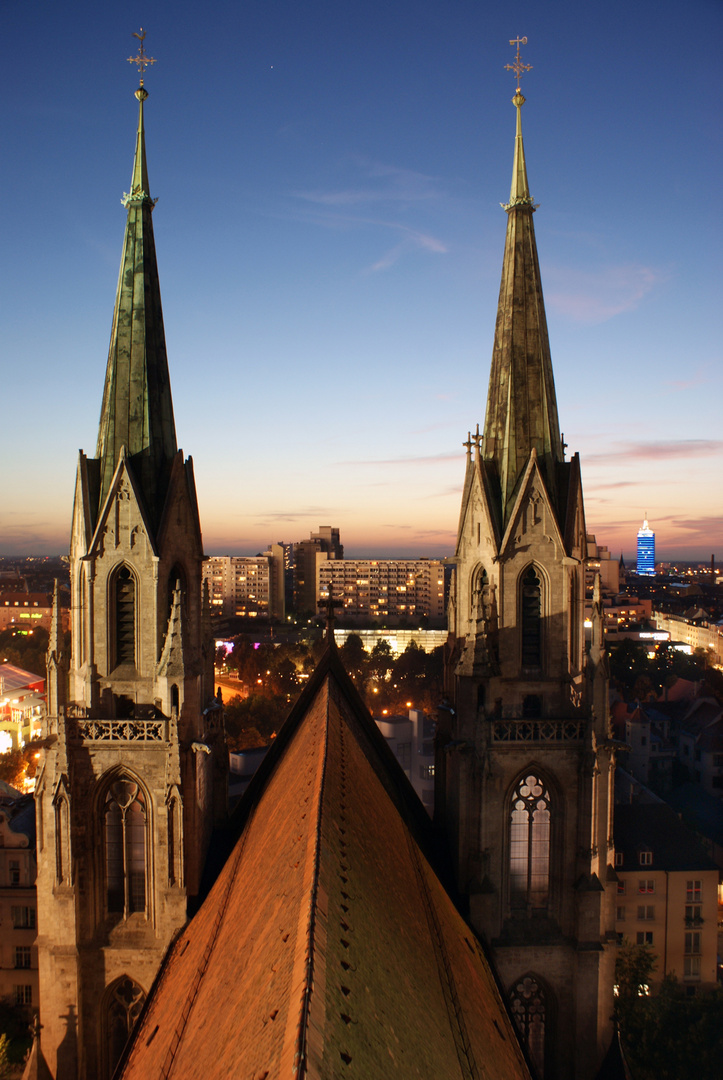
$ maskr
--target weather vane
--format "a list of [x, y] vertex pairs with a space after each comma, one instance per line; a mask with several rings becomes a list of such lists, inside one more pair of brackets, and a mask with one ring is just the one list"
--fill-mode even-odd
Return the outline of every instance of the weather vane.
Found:
[[521, 94], [520, 83], [522, 74], [532, 69], [532, 65], [522, 63], [520, 52], [520, 45], [527, 45], [527, 36], [520, 38], [510, 39], [509, 43], [513, 46], [517, 45], [517, 51], [514, 63], [505, 65], [505, 70], [510, 70], [514, 72], [517, 82], [517, 94]]
[[145, 52], [144, 43], [146, 33], [141, 27], [139, 32], [133, 32], [133, 36], [137, 38], [140, 44], [137, 56], [128, 58], [128, 63], [136, 64], [140, 75], [140, 86], [143, 87], [145, 69], [156, 62], [155, 58], [148, 57]]

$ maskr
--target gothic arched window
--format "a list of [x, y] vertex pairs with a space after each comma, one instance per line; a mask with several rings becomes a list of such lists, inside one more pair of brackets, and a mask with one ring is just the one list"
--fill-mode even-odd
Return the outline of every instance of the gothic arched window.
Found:
[[530, 566], [522, 578], [521, 601], [521, 661], [523, 669], [540, 669], [542, 662], [541, 619], [541, 584], [534, 567]]
[[125, 918], [134, 913], [146, 911], [146, 824], [147, 818], [145, 800], [138, 783], [124, 777], [112, 783], [106, 793], [104, 809], [105, 869], [106, 873], [105, 888], [108, 913], [120, 914]]
[[545, 1074], [545, 1041], [547, 1014], [547, 1004], [545, 990], [534, 975], [529, 974], [516, 981], [511, 992], [511, 1011], [537, 1074], [541, 1079]]
[[115, 604], [115, 654], [116, 666], [126, 664], [135, 666], [136, 658], [136, 591], [135, 580], [130, 569], [125, 565], [120, 568], [116, 576], [114, 584]]
[[510, 855], [509, 862], [510, 902], [513, 909], [545, 908], [549, 896], [551, 819], [550, 809], [551, 801], [545, 781], [535, 774], [527, 774], [517, 784], [512, 795], [510, 818]]
[[114, 1071], [140, 1013], [145, 1000], [145, 995], [141, 987], [127, 976], [122, 976], [110, 989], [106, 1001], [106, 1045], [107, 1063], [106, 1076], [111, 1077]]

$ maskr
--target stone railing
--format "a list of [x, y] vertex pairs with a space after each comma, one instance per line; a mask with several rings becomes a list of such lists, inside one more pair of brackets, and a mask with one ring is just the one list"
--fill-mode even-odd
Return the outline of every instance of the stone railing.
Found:
[[71, 739], [86, 742], [135, 742], [156, 743], [168, 741], [168, 721], [164, 719], [95, 719], [87, 718], [68, 718], [68, 734]]
[[559, 743], [580, 742], [584, 737], [588, 721], [581, 719], [554, 719], [536, 718], [534, 719], [496, 719], [491, 722], [492, 741], [498, 743], [517, 743], [522, 742]]

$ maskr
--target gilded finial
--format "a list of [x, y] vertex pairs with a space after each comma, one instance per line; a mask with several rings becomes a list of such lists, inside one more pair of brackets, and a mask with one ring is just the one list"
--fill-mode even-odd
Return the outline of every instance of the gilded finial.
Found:
[[141, 27], [139, 32], [133, 32], [132, 36], [136, 37], [139, 41], [139, 50], [137, 56], [127, 58], [127, 62], [137, 65], [137, 69], [140, 74], [140, 84], [139, 89], [136, 93], [137, 98], [142, 93], [143, 98], [147, 97], [147, 91], [144, 90], [144, 75], [146, 67], [156, 63], [155, 58], [148, 57], [145, 52], [144, 41], [147, 33]]
[[[515, 75], [517, 84], [516, 89], [516, 98], [520, 98], [519, 105], [523, 104], [525, 100], [521, 93], [520, 82], [522, 74], [532, 69], [532, 65], [524, 64], [521, 59], [520, 50], [520, 45], [527, 45], [527, 36], [509, 40], [510, 45], [518, 47], [514, 63], [505, 65], [505, 70], [511, 70]], [[513, 99], [516, 106], [519, 102]]]

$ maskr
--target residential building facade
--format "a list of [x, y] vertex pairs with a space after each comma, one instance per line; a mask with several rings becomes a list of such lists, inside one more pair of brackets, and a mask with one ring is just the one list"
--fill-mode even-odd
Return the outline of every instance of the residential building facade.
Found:
[[256, 556], [213, 556], [205, 560], [203, 568], [203, 579], [208, 588], [212, 612], [227, 617], [241, 617], [271, 619], [283, 621], [285, 617], [283, 551], [280, 545], [272, 545], [272, 551]]
[[617, 890], [615, 927], [619, 939], [651, 947], [656, 962], [651, 985], [655, 986], [668, 974], [674, 975], [692, 991], [714, 988], [716, 981], [718, 895], [718, 868], [672, 809], [662, 802], [650, 805], [620, 805], [615, 808], [615, 839]]
[[320, 561], [318, 567], [318, 596], [320, 603], [328, 600], [330, 592], [338, 603], [338, 617], [344, 620], [369, 625], [380, 622], [394, 625], [403, 622], [419, 623], [423, 620], [431, 627], [442, 626], [445, 620], [444, 585], [444, 563], [440, 560], [419, 558], [411, 560], [378, 560], [346, 559], [338, 561]]
[[0, 927], [0, 999], [28, 1010], [28, 1014], [38, 1011], [38, 963], [36, 941], [36, 896], [35, 815], [32, 795], [15, 797], [2, 795], [0, 799]]

